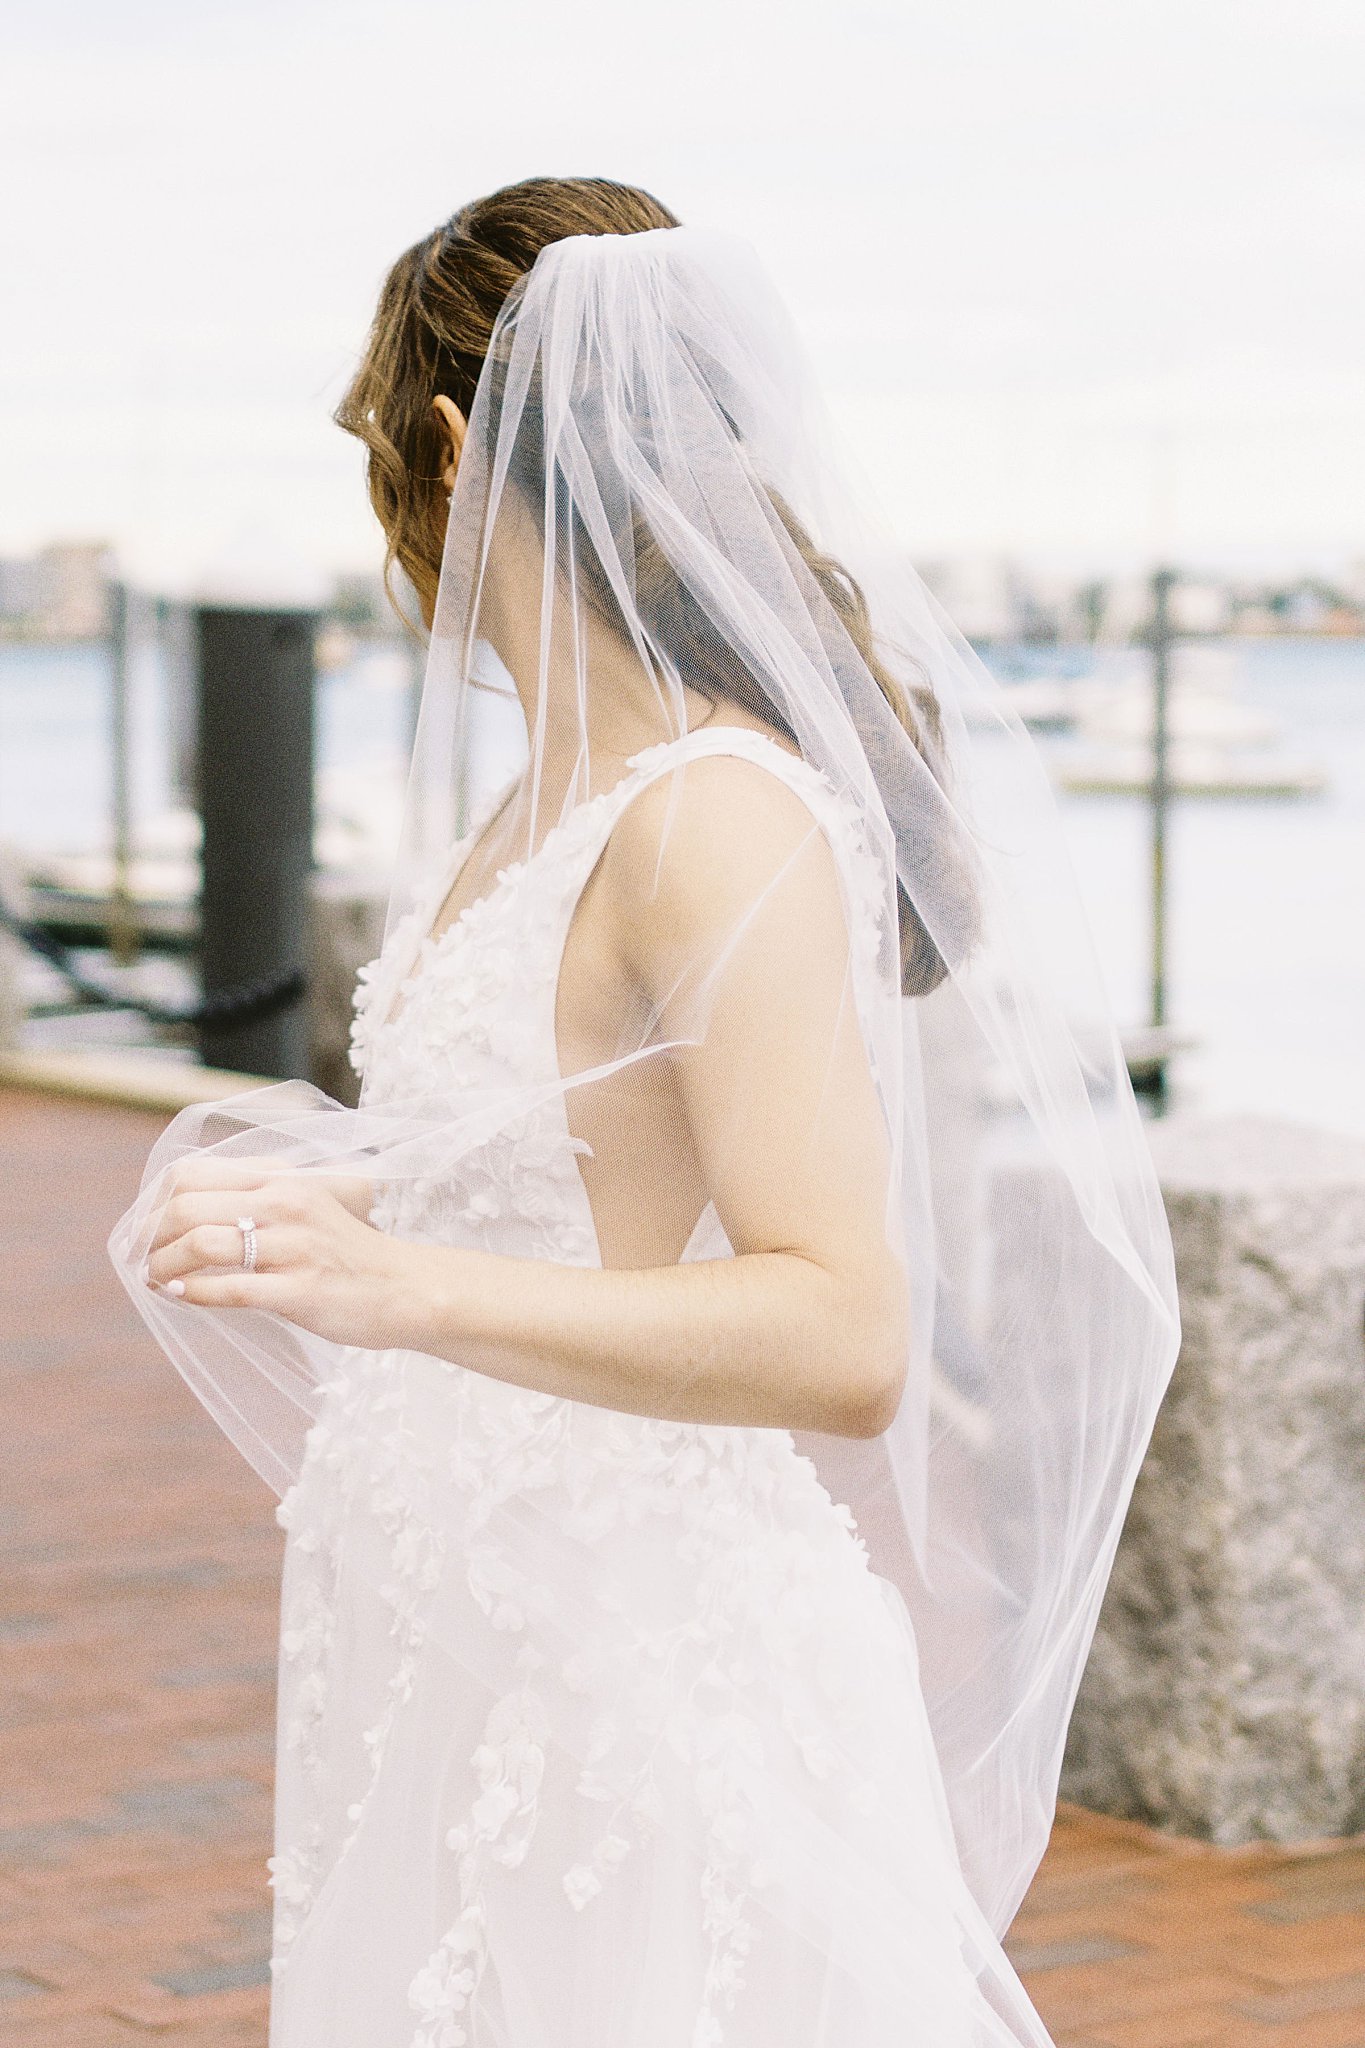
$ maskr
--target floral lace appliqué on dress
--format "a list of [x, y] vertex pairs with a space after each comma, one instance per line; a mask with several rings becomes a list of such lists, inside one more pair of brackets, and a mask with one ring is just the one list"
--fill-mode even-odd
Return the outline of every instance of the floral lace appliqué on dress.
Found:
[[[414, 1354], [353, 1352], [324, 1393], [300, 1479], [278, 1510], [287, 1538], [281, 1637], [271, 2048], [779, 2048], [954, 2048], [969, 2041], [970, 1988], [944, 1874], [950, 1866], [907, 1625], [872, 1572], [848, 1510], [833, 1502], [787, 1432], [656, 1422], [537, 1394]], [[854, 816], [819, 773], [756, 733], [714, 728], [636, 755], [624, 783], [579, 807], [435, 941], [423, 935], [494, 806], [485, 806], [430, 893], [360, 976], [352, 1053], [373, 1103], [554, 1077], [554, 992], [572, 908], [625, 801], [682, 749], [737, 754], [775, 772], [805, 799], [837, 852], [858, 976], [876, 972], [878, 877]], [[373, 1220], [399, 1234], [563, 1263], [598, 1264], [597, 1235], [560, 1095], [481, 1145], [461, 1176], [390, 1185]], [[830, 1927], [860, 1884], [870, 1886], [888, 1932]], [[557, 1560], [591, 1555], [591, 1597], [566, 1616]], [[894, 2008], [902, 1976], [918, 2000], [916, 2032]], [[712, 1211], [693, 1239], [729, 1251]]]

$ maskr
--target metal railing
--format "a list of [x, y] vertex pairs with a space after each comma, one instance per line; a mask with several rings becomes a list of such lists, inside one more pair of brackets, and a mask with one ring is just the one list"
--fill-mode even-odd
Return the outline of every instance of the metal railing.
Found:
[[307, 995], [308, 981], [303, 971], [291, 970], [273, 978], [208, 992], [186, 1005], [159, 1003], [96, 977], [77, 962], [73, 951], [40, 923], [21, 917], [0, 901], [0, 928], [57, 972], [88, 1006], [137, 1014], [160, 1026], [193, 1028], [237, 1026], [262, 1022], [290, 1009]]

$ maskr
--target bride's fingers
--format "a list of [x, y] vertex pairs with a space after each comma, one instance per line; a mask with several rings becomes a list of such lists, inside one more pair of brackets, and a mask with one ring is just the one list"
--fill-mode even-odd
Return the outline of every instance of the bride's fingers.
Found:
[[178, 1236], [152, 1253], [148, 1263], [149, 1284], [164, 1286], [193, 1272], [209, 1269], [224, 1271], [243, 1270], [243, 1234], [233, 1226], [218, 1224], [200, 1224]]
[[292, 1282], [287, 1275], [254, 1271], [221, 1272], [198, 1270], [172, 1280], [162, 1291], [185, 1305], [220, 1309], [238, 1307], [277, 1311], [288, 1314], [292, 1303]]
[[[152, 1253], [148, 1263], [148, 1283], [162, 1287], [196, 1272], [245, 1272], [243, 1233], [235, 1224], [199, 1223]], [[288, 1264], [293, 1235], [277, 1228], [258, 1234], [255, 1270], [269, 1271]]]
[[375, 1183], [357, 1174], [305, 1174], [258, 1159], [190, 1159], [174, 1168], [166, 1186], [166, 1206], [197, 1196], [242, 1197], [237, 1213], [250, 1208], [250, 1196], [312, 1192], [328, 1194], [364, 1223], [375, 1203]]
[[202, 1224], [236, 1224], [247, 1215], [259, 1226], [267, 1222], [298, 1221], [317, 1215], [328, 1202], [337, 1199], [333, 1183], [295, 1178], [279, 1180], [254, 1190], [235, 1187], [224, 1191], [181, 1192], [170, 1197], [157, 1217], [151, 1245], [154, 1249], [168, 1244]]
[[168, 1191], [171, 1195], [229, 1189], [256, 1190], [292, 1171], [289, 1167], [262, 1157], [243, 1156], [239, 1158], [186, 1160], [168, 1170]]
[[[227, 1193], [182, 1193], [172, 1197], [160, 1213], [152, 1243], [153, 1251], [172, 1243], [193, 1229], [206, 1224], [230, 1224], [235, 1227], [240, 1216], [250, 1213], [259, 1221], [258, 1211], [264, 1206], [258, 1200], [253, 1211], [249, 1207], [250, 1191], [238, 1189]], [[239, 1232], [238, 1245], [240, 1253], [241, 1240]]]

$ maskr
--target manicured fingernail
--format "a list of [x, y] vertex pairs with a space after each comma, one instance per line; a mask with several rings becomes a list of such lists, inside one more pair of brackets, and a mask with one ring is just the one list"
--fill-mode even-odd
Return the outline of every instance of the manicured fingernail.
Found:
[[185, 1284], [182, 1280], [177, 1278], [165, 1283], [165, 1291], [174, 1296], [183, 1296], [185, 1292]]

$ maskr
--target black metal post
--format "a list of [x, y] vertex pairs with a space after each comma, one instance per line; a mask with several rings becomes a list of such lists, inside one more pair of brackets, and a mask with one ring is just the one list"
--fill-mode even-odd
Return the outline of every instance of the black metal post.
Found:
[[[1165, 568], [1156, 570], [1152, 579], [1151, 647], [1153, 708], [1151, 802], [1152, 906], [1151, 1025], [1162, 1028], [1167, 1020], [1167, 831], [1170, 796], [1169, 727], [1170, 662], [1172, 638], [1170, 595], [1176, 578], [1174, 572]], [[1164, 1059], [1159, 1065], [1159, 1084], [1156, 1091], [1158, 1109], [1164, 1105], [1167, 1078]]]
[[[202, 821], [201, 972], [205, 995], [274, 982], [306, 968], [313, 822], [314, 615], [310, 612], [202, 607], [197, 612], [198, 686], [198, 801]], [[210, 1065], [280, 1078], [307, 1077], [308, 1043], [305, 1005], [300, 1001], [281, 1012], [250, 1023], [215, 1022], [200, 1028], [200, 1056]]]

